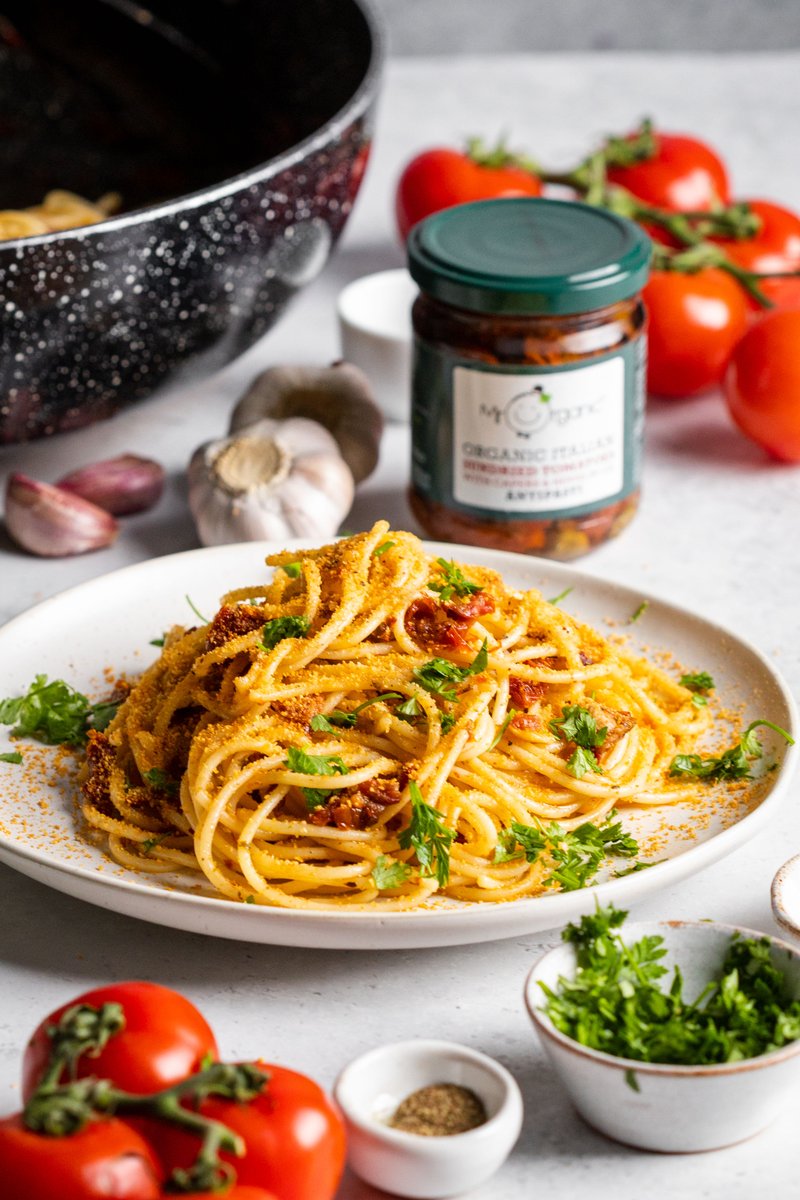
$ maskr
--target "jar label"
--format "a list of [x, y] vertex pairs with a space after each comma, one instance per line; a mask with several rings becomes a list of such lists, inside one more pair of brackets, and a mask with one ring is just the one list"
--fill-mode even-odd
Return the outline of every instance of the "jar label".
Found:
[[622, 499], [639, 485], [644, 398], [643, 338], [627, 344], [612, 354], [575, 363], [530, 367], [487, 365], [451, 355], [418, 339], [415, 350], [412, 480], [424, 496], [473, 515], [558, 518], [577, 516]]

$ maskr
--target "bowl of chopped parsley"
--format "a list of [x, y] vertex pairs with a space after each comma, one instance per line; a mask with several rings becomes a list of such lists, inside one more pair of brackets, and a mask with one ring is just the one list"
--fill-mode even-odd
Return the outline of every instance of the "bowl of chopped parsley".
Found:
[[751, 930], [707, 921], [648, 922], [622, 927], [628, 914], [613, 907], [598, 908], [562, 930], [563, 944], [544, 955], [530, 971], [525, 990], [526, 1005], [550, 1061], [578, 1112], [592, 1127], [613, 1139], [642, 1149], [666, 1152], [704, 1151], [730, 1145], [759, 1133], [784, 1110], [793, 1090], [800, 1087], [800, 951], [779, 940]]

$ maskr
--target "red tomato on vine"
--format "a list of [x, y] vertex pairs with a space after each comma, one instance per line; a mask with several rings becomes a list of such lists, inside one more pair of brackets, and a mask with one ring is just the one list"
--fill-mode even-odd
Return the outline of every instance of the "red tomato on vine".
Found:
[[77, 1061], [76, 1078], [92, 1075], [111, 1080], [120, 1089], [138, 1094], [148, 1093], [168, 1087], [198, 1070], [202, 1061], [209, 1055], [216, 1061], [218, 1053], [215, 1037], [204, 1017], [190, 1001], [171, 989], [149, 982], [125, 982], [90, 990], [48, 1016], [36, 1029], [25, 1051], [23, 1066], [23, 1099], [29, 1099], [47, 1064], [51, 1046], [46, 1027], [55, 1024], [67, 1010], [80, 1003], [98, 1007], [111, 1002], [119, 1003], [124, 1010], [125, 1024], [121, 1032], [112, 1036], [97, 1055], [84, 1055]]
[[627, 166], [612, 166], [608, 173], [609, 181], [624, 187], [649, 205], [675, 211], [706, 211], [730, 202], [730, 189], [726, 167], [714, 150], [699, 139], [684, 135], [667, 133], [655, 130], [657, 148], [655, 155]]
[[[245, 1140], [246, 1152], [241, 1159], [224, 1152], [220, 1157], [234, 1167], [239, 1185], [260, 1185], [269, 1189], [278, 1200], [333, 1200], [345, 1164], [346, 1140], [342, 1119], [322, 1089], [309, 1077], [283, 1067], [259, 1063], [270, 1076], [264, 1092], [246, 1104], [212, 1097], [203, 1101], [199, 1110], [204, 1116], [220, 1121]], [[167, 1174], [176, 1167], [189, 1167], [197, 1151], [196, 1140], [182, 1130], [163, 1123], [152, 1124], [151, 1138]]]
[[396, 191], [395, 207], [397, 223], [401, 237], [405, 240], [414, 224], [433, 213], [456, 205], [478, 200], [541, 195], [542, 184], [534, 172], [517, 164], [513, 157], [500, 150], [486, 153], [454, 150], [450, 148], [435, 148], [423, 152], [410, 161], [401, 174]]
[[724, 383], [724, 392], [731, 416], [741, 431], [775, 458], [788, 462], [800, 462], [800, 311], [779, 311], [769, 313], [754, 323], [736, 347]]
[[55, 1137], [32, 1132], [23, 1125], [21, 1114], [0, 1119], [0, 1159], [3, 1200], [160, 1200], [162, 1174], [153, 1151], [144, 1139], [123, 1121], [112, 1118], [90, 1122], [83, 1130], [69, 1136]]
[[747, 304], [743, 288], [728, 274], [719, 268], [704, 268], [694, 273], [658, 270], [653, 272], [643, 294], [648, 313], [648, 390], [653, 394], [671, 397], [692, 396], [720, 383], [736, 344], [747, 328]]

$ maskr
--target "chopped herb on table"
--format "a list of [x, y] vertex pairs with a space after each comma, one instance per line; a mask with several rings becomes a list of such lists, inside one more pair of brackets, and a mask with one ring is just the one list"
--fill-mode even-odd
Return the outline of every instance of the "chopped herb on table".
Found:
[[577, 970], [573, 978], [561, 977], [555, 989], [539, 982], [547, 1000], [543, 1010], [561, 1033], [591, 1048], [619, 1057], [647, 1062], [705, 1065], [736, 1061], [761, 1055], [800, 1038], [800, 1000], [791, 998], [785, 977], [772, 963], [768, 939], [733, 936], [718, 978], [709, 983], [695, 1000], [685, 998], [679, 965], [667, 991], [657, 983], [668, 973], [661, 961], [666, 954], [663, 937], [651, 935], [627, 945], [618, 932], [628, 913], [598, 906], [595, 913], [567, 926], [561, 937], [576, 946]]
[[704, 758], [698, 754], [678, 755], [673, 758], [669, 772], [671, 776], [684, 776], [711, 781], [752, 778], [750, 767], [752, 762], [761, 758], [763, 754], [763, 748], [754, 731], [760, 727], [768, 727], [783, 737], [788, 744], [793, 745], [794, 741], [790, 734], [772, 722], [765, 720], [758, 720], [751, 723], [741, 736], [740, 741], [721, 755]]
[[450, 859], [450, 847], [456, 833], [445, 825], [438, 810], [424, 802], [418, 784], [413, 780], [409, 788], [412, 810], [409, 826], [400, 831], [398, 838], [401, 849], [414, 849], [423, 877], [436, 877], [439, 887], [445, 887], [449, 881]]
[[613, 811], [601, 826], [587, 821], [572, 831], [567, 831], [555, 821], [541, 827], [515, 822], [499, 833], [493, 862], [500, 863], [523, 857], [530, 863], [535, 863], [543, 853], [551, 861], [553, 869], [543, 882], [544, 887], [560, 886], [563, 891], [577, 890], [587, 885], [608, 857], [633, 858], [639, 853], [638, 844], [629, 834], [625, 833], [620, 822], [612, 820], [617, 814]]

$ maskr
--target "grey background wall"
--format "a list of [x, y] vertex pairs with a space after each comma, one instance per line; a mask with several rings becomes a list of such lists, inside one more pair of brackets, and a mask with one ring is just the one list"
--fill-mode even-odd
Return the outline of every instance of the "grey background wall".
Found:
[[400, 55], [525, 51], [602, 50], [688, 50], [730, 52], [734, 51], [795, 49], [800, 47], [800, 0], [375, 0], [388, 22], [392, 53]]

